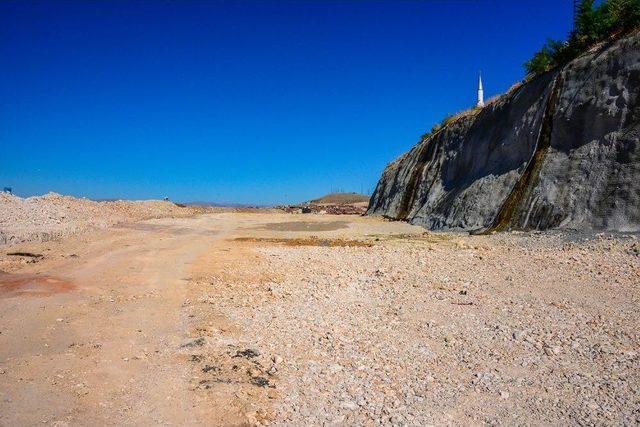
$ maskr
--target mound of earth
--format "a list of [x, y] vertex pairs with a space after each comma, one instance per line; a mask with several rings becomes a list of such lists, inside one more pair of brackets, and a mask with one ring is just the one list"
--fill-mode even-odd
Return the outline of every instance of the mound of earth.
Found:
[[171, 202], [158, 200], [132, 201], [119, 200], [111, 201], [95, 201], [83, 198], [76, 198], [51, 192], [41, 196], [23, 198], [7, 193], [0, 193], [0, 246], [32, 241], [46, 241], [94, 228], [104, 228], [122, 222], [165, 217], [185, 217], [204, 212], [205, 209], [197, 207], [181, 207]]
[[368, 204], [369, 200], [369, 196], [361, 194], [355, 193], [346, 193], [338, 192], [336, 193], [330, 193], [319, 198], [310, 201], [311, 204], [356, 204], [363, 203]]

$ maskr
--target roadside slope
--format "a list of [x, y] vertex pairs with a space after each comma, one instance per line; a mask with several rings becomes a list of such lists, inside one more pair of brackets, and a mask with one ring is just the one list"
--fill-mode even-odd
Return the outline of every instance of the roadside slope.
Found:
[[608, 43], [557, 70], [540, 75], [474, 113], [463, 116], [422, 141], [409, 152], [387, 166], [381, 177], [368, 208], [368, 214], [406, 220], [431, 229], [454, 229], [467, 230], [571, 228], [640, 231], [640, 97], [640, 36], [637, 32], [629, 37]]

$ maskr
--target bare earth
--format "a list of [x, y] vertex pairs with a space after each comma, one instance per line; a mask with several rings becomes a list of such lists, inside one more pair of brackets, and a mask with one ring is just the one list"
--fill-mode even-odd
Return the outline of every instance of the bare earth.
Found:
[[[298, 425], [467, 425], [484, 423], [510, 425], [632, 425], [640, 423], [640, 245], [634, 236], [578, 236], [554, 233], [477, 236], [429, 233], [408, 224], [354, 216], [294, 215], [271, 213], [215, 213], [189, 217], [133, 221], [60, 239], [0, 247], [0, 425], [253, 425], [257, 424]], [[43, 257], [7, 255], [26, 251]]]

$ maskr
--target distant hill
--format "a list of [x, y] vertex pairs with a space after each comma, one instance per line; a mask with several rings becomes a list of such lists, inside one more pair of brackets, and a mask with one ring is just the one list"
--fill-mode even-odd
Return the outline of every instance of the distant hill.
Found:
[[356, 193], [330, 193], [317, 199], [311, 200], [310, 203], [319, 204], [345, 204], [368, 203], [369, 201], [369, 196]]

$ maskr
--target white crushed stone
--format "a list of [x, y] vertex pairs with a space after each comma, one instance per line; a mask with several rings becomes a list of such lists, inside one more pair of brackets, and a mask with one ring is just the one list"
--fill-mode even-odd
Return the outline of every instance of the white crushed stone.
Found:
[[7, 193], [0, 193], [0, 245], [9, 245], [26, 242], [39, 241], [48, 241], [91, 229], [108, 227], [121, 222], [166, 217], [180, 217], [193, 215], [197, 208], [183, 208], [167, 201], [152, 200], [144, 201], [95, 201], [83, 198], [76, 198], [51, 192], [44, 195], [24, 198]]
[[428, 248], [410, 244], [382, 245], [371, 248], [273, 247], [258, 249], [267, 262], [253, 265], [253, 273], [274, 278], [263, 284], [212, 281], [217, 307], [245, 331], [243, 338], [266, 354], [276, 354], [284, 360], [273, 379], [283, 397], [275, 406], [275, 425], [529, 425], [534, 424], [629, 425], [638, 423], [640, 374], [637, 348], [640, 342], [637, 312], [640, 259], [633, 251], [634, 241], [600, 240], [597, 245], [556, 243], [550, 236], [537, 241], [499, 236], [467, 238], [482, 245], [436, 245]]

